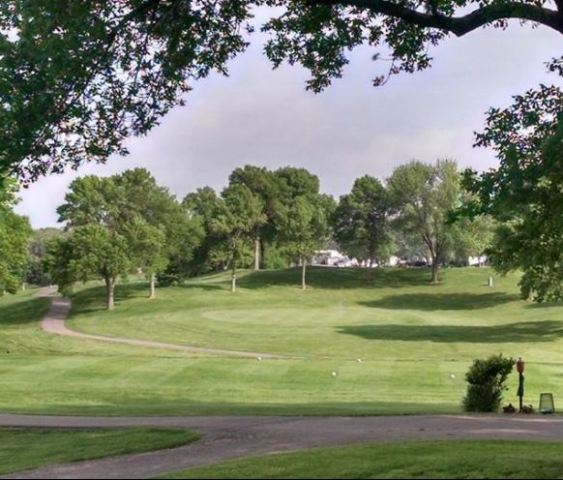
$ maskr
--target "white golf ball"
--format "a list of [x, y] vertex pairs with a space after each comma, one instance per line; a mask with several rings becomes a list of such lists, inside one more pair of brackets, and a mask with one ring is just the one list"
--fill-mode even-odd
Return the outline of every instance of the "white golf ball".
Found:
[[261, 355], [260, 357], [259, 355], [257, 358], [258, 361], [261, 361], [262, 359]]
[[360, 358], [358, 358], [357, 361], [358, 363], [362, 363], [362, 359]]
[[334, 370], [332, 373], [333, 378], [334, 376], [335, 378], [337, 374]]
[[455, 379], [455, 374], [451, 373], [453, 374], [450, 374], [450, 378], [453, 379]]

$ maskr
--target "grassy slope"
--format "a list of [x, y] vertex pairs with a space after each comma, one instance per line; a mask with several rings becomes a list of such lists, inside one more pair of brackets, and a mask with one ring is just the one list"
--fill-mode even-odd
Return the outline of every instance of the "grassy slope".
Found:
[[431, 442], [354, 446], [350, 447], [321, 449], [301, 453], [273, 455], [234, 461], [214, 466], [179, 472], [161, 478], [171, 478], [240, 479], [244, 478], [269, 479], [302, 478], [506, 478], [560, 478], [563, 471], [562, 445], [558, 443], [513, 442], [501, 441], [455, 441], [451, 442]]
[[[12, 344], [11, 354], [0, 353], [0, 411], [100, 414], [252, 414], [351, 414], [457, 412], [465, 388], [463, 375], [473, 358], [499, 352], [527, 359], [527, 395], [535, 404], [539, 391], [563, 392], [563, 377], [560, 373], [563, 356], [563, 306], [534, 307], [518, 299], [516, 277], [498, 279], [494, 290], [485, 286], [490, 270], [472, 268], [445, 271], [443, 285], [432, 286], [427, 283], [427, 270], [394, 270], [374, 272], [374, 282], [366, 282], [366, 271], [311, 269], [311, 290], [304, 292], [297, 290], [299, 271], [263, 272], [241, 278], [241, 290], [235, 295], [228, 293], [228, 278], [224, 274], [192, 280], [184, 287], [160, 289], [158, 301], [147, 302], [144, 285], [120, 285], [116, 312], [104, 312], [101, 288], [85, 289], [76, 295], [71, 323], [74, 328], [94, 333], [254, 351], [265, 351], [306, 357], [302, 359], [269, 361], [217, 358], [195, 358], [183, 354], [53, 337], [40, 332], [14, 305], [39, 301], [26, 298], [0, 300], [0, 339]], [[507, 394], [513, 400], [513, 388]]]
[[66, 463], [123, 454], [145, 452], [160, 449], [171, 448], [189, 443], [199, 438], [196, 433], [185, 430], [142, 429], [107, 429], [87, 430], [27, 429], [0, 429], [0, 475], [22, 470], [36, 468], [56, 463]]

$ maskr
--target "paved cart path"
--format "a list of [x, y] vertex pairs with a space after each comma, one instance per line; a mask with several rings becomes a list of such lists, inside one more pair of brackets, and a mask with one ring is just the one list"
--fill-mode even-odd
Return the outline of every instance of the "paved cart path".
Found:
[[56, 296], [54, 288], [46, 287], [39, 290], [38, 296], [43, 297], [52, 297], [52, 304], [47, 314], [41, 322], [41, 327], [43, 331], [53, 334], [77, 338], [152, 348], [181, 351], [189, 353], [235, 357], [271, 359], [283, 359], [287, 357], [266, 353], [235, 351], [233, 350], [199, 347], [173, 344], [160, 342], [116, 337], [111, 337], [100, 335], [82, 333], [69, 329], [65, 322], [70, 312], [71, 306], [70, 300]]
[[409, 440], [464, 439], [503, 439], [563, 441], [563, 418], [554, 417], [486, 416], [434, 416], [430, 415], [377, 417], [153, 417], [68, 417], [0, 415], [0, 426], [31, 427], [95, 428], [104, 427], [153, 427], [190, 428], [202, 433], [202, 441], [179, 448], [47, 467], [0, 478], [150, 478], [164, 473], [211, 464], [234, 458], [279, 452], [287, 452], [320, 446], [343, 445], [358, 443]]

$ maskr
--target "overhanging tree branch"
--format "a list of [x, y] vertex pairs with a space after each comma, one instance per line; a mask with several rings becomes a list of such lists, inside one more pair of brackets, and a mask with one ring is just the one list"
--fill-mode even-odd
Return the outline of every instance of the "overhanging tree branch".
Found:
[[[373, 12], [401, 19], [407, 22], [421, 27], [434, 28], [452, 33], [458, 36], [462, 36], [476, 29], [496, 21], [514, 18], [536, 22], [547, 26], [563, 34], [563, 12], [525, 3], [519, 2], [495, 3], [484, 6], [466, 15], [457, 17], [451, 17], [435, 11], [431, 13], [419, 11], [399, 3], [395, 3], [388, 0], [308, 0], [310, 4], [321, 5], [336, 5], [356, 7], [369, 10]], [[557, 0], [558, 7], [563, 0]]]

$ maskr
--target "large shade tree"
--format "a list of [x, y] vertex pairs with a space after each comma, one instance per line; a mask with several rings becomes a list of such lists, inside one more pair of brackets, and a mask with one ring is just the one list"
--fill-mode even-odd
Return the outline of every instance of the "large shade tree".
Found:
[[113, 310], [115, 305], [115, 288], [118, 277], [127, 273], [130, 263], [129, 251], [126, 238], [118, 233], [98, 224], [89, 224], [75, 228], [70, 235], [63, 238], [57, 238], [50, 242], [47, 248], [47, 255], [45, 260], [49, 273], [61, 292], [67, 291], [75, 282], [101, 278], [104, 282], [106, 290], [106, 306], [108, 310]]
[[[544, 86], [516, 98], [511, 106], [503, 110], [494, 109], [489, 112], [486, 128], [477, 138], [479, 145], [494, 147], [500, 161], [500, 167], [479, 175], [473, 171], [466, 171], [464, 185], [478, 197], [467, 209], [470, 215], [487, 214], [502, 222], [489, 253], [496, 268], [503, 273], [513, 270], [522, 270], [521, 288], [523, 296], [540, 301], [563, 299], [563, 99], [559, 89]], [[561, 74], [563, 70], [563, 62], [554, 62], [550, 67]]]
[[13, 210], [16, 201], [17, 184], [12, 180], [3, 183], [0, 187], [0, 296], [5, 292], [15, 293], [22, 284], [28, 260], [28, 247], [32, 231], [27, 218], [16, 214]]
[[[6, 0], [0, 3], [0, 124], [0, 171], [17, 171], [25, 181], [89, 161], [103, 161], [113, 153], [127, 153], [123, 142], [128, 136], [145, 134], [174, 106], [184, 101], [184, 95], [196, 81], [215, 71], [226, 74], [228, 61], [246, 48], [255, 25], [253, 14], [258, 6], [272, 12], [260, 27], [269, 36], [264, 51], [275, 67], [284, 62], [301, 64], [312, 73], [307, 87], [318, 92], [343, 73], [349, 50], [363, 44], [379, 50], [382, 45], [388, 46], [393, 61], [388, 73], [411, 72], [428, 68], [431, 63], [429, 48], [455, 36], [462, 36], [485, 26], [504, 28], [509, 18], [533, 23], [563, 33], [563, 0], [439, 0], [242, 0], [218, 2], [214, 0], [82, 0]], [[379, 75], [373, 80], [377, 84], [384, 82], [387, 75]]]
[[219, 235], [222, 240], [215, 248], [215, 252], [226, 259], [230, 267], [231, 273], [231, 292], [236, 292], [237, 271], [245, 254], [249, 249], [254, 240], [256, 230], [268, 220], [263, 212], [263, 206], [260, 198], [253, 194], [251, 190], [244, 185], [234, 184], [225, 189], [215, 217], [211, 223], [211, 229], [214, 233]]
[[156, 275], [166, 268], [170, 252], [177, 247], [177, 243], [184, 241], [177, 232], [182, 225], [182, 212], [179, 205], [167, 189], [159, 186], [154, 178], [147, 170], [138, 168], [109, 177], [86, 176], [73, 181], [65, 197], [65, 203], [58, 208], [59, 220], [66, 223], [68, 229], [86, 225], [99, 225], [125, 238], [128, 244], [128, 253], [131, 265], [140, 269], [145, 273], [149, 282], [149, 298], [155, 298]]
[[450, 160], [441, 160], [433, 165], [415, 161], [396, 167], [388, 181], [388, 186], [394, 206], [398, 213], [395, 223], [399, 230], [408, 236], [416, 237], [426, 249], [432, 264], [432, 282], [436, 284], [439, 280], [439, 266], [446, 258], [447, 252], [451, 248], [453, 237], [453, 227], [449, 220], [449, 215], [458, 205], [460, 198], [460, 176], [455, 162]]
[[301, 287], [304, 291], [307, 286], [306, 277], [307, 265], [314, 253], [326, 245], [331, 233], [329, 220], [335, 208], [334, 200], [329, 196], [318, 194], [298, 195], [291, 203], [280, 208], [278, 221], [280, 226], [279, 236], [289, 253], [298, 260], [301, 266]]
[[333, 216], [333, 222], [334, 238], [347, 254], [360, 260], [369, 262], [370, 266], [375, 262], [379, 264], [384, 263], [389, 257], [392, 244], [392, 235], [390, 223], [391, 203], [389, 194], [379, 180], [367, 175], [355, 180], [354, 184], [350, 193], [341, 197]]
[[257, 225], [254, 234], [254, 270], [259, 270], [263, 264], [263, 253], [266, 241], [272, 241], [275, 234], [275, 219], [276, 211], [279, 206], [279, 182], [277, 176], [271, 171], [263, 167], [249, 165], [240, 168], [236, 168], [229, 176], [229, 184], [233, 185], [238, 184], [247, 186], [253, 194], [260, 198], [263, 210], [266, 220], [263, 224]]

